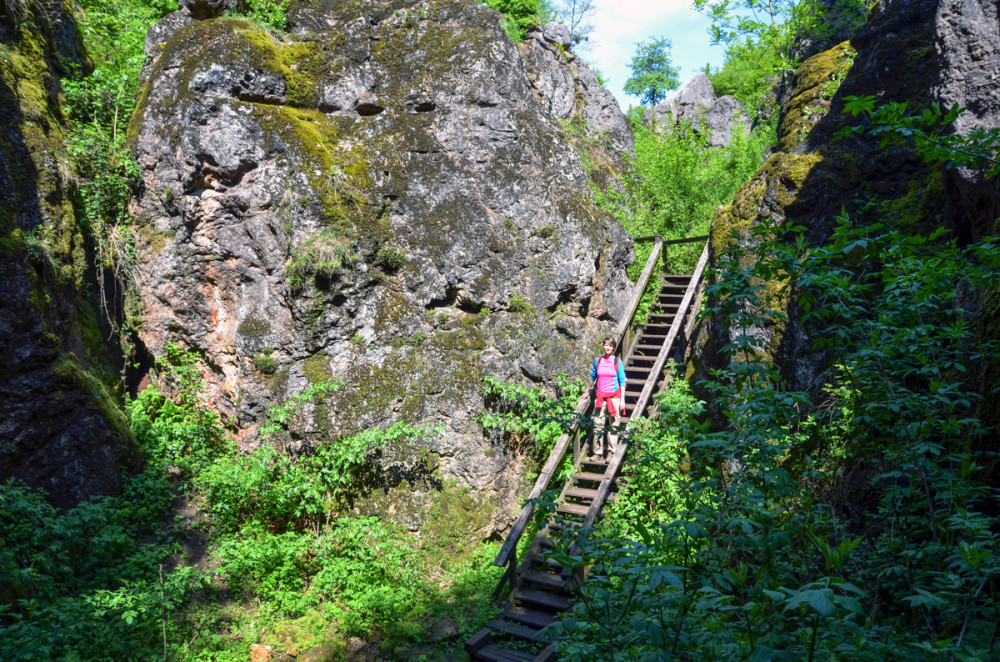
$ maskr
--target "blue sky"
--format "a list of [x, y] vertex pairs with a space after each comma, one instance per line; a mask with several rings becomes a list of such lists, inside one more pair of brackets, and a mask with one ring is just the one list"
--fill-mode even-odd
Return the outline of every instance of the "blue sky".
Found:
[[725, 50], [719, 46], [711, 46], [707, 29], [711, 22], [693, 9], [691, 0], [595, 0], [596, 16], [590, 21], [595, 27], [588, 45], [583, 49], [577, 49], [580, 57], [602, 72], [608, 88], [614, 95], [625, 112], [630, 105], [638, 105], [638, 99], [625, 94], [621, 89], [631, 73], [627, 66], [635, 52], [636, 43], [654, 36], [664, 36], [672, 41], [671, 55], [674, 66], [680, 67], [680, 77], [682, 85], [709, 62], [713, 68], [722, 66]]

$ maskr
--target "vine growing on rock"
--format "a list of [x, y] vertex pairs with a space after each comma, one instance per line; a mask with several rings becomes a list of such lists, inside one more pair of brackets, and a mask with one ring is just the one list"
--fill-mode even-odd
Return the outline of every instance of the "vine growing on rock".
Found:
[[67, 147], [76, 167], [80, 188], [82, 222], [88, 229], [95, 246], [97, 274], [107, 317], [114, 324], [118, 318], [104, 299], [106, 271], [125, 289], [125, 297], [130, 299], [135, 267], [135, 228], [127, 210], [128, 203], [139, 182], [139, 168], [131, 156], [127, 142], [127, 126], [137, 100], [140, 71], [145, 61], [144, 38], [149, 27], [168, 12], [178, 10], [175, 0], [81, 0], [76, 17], [94, 69], [85, 75], [81, 72], [62, 82], [66, 100], [64, 109], [70, 121]]

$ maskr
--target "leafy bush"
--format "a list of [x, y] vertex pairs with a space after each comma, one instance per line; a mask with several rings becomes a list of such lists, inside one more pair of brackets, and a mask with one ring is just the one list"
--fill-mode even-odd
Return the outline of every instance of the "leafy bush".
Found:
[[152, 470], [126, 480], [121, 497], [98, 497], [61, 513], [47, 503], [43, 494], [13, 480], [0, 485], [0, 643], [6, 660], [99, 659], [133, 659], [137, 656], [158, 657], [165, 653], [160, 634], [166, 629], [172, 632], [177, 628], [169, 619], [173, 618], [196, 578], [192, 568], [160, 577], [158, 569], [170, 552], [169, 540], [158, 535], [171, 504], [172, 494], [165, 479]]
[[[761, 47], [748, 47], [740, 51], [728, 50], [722, 69], [713, 73], [710, 71], [706, 72], [711, 80], [716, 96], [732, 95], [741, 103], [750, 115], [749, 120], [756, 121], [758, 114], [758, 108], [766, 95], [774, 88], [779, 78], [777, 74], [780, 70], [780, 58], [773, 50]], [[776, 100], [769, 110], [776, 118], [777, 111]]]
[[[662, 418], [645, 433], [646, 441], [670, 450], [670, 436], [684, 431], [689, 465], [677, 471], [680, 455], [666, 458], [665, 477], [651, 480], [641, 461], [632, 482], [604, 525], [575, 558], [557, 550], [555, 558], [572, 566], [593, 566], [594, 579], [582, 588], [584, 597], [558, 627], [560, 658], [573, 660], [668, 655], [694, 659], [897, 659], [902, 649], [907, 659], [987, 659], [995, 645], [1000, 541], [992, 527], [992, 510], [999, 493], [987, 483], [986, 463], [995, 457], [994, 450], [976, 450], [986, 430], [975, 414], [976, 396], [964, 382], [975, 361], [1000, 361], [996, 343], [973, 342], [978, 309], [959, 294], [990, 288], [1000, 267], [1000, 246], [993, 240], [961, 249], [938, 233], [908, 237], [875, 224], [855, 229], [844, 219], [827, 245], [807, 248], [799, 228], [778, 228], [762, 221], [751, 240], [720, 257], [720, 271], [708, 291], [711, 312], [728, 320], [730, 367], [707, 384], [721, 428], [712, 433], [687, 422], [695, 408], [677, 418]], [[831, 357], [825, 400], [815, 405], [807, 394], [786, 390], [769, 358], [761, 326], [787, 321], [779, 306], [787, 291], [795, 291], [805, 324], [814, 330]], [[865, 491], [863, 503], [844, 504], [844, 490]], [[782, 282], [782, 289], [759, 287], [762, 282]], [[632, 518], [644, 512], [648, 527]]]
[[139, 168], [132, 158], [127, 142], [127, 124], [132, 114], [138, 94], [138, 76], [145, 61], [144, 40], [146, 32], [154, 22], [177, 7], [175, 0], [82, 0], [78, 3], [83, 11], [77, 13], [78, 25], [94, 68], [88, 76], [77, 73], [61, 81], [65, 99], [64, 110], [69, 119], [67, 149], [74, 163], [80, 185], [80, 218], [94, 240], [99, 279], [108, 268], [127, 288], [131, 287], [135, 265], [135, 239], [127, 204], [139, 180]]
[[220, 419], [202, 400], [203, 381], [197, 357], [193, 352], [182, 349], [173, 343], [167, 343], [167, 359], [159, 362], [160, 382], [149, 386], [127, 405], [130, 422], [134, 435], [155, 466], [175, 465], [188, 477], [231, 444]]
[[406, 253], [401, 247], [389, 244], [385, 244], [378, 249], [375, 260], [377, 265], [387, 270], [394, 270], [398, 269], [404, 265], [406, 261]]
[[271, 30], [282, 32], [286, 29], [287, 12], [290, 0], [246, 0], [246, 12], [232, 12], [225, 15], [226, 18], [249, 20]]
[[504, 15], [505, 19], [503, 25], [505, 31], [515, 44], [524, 41], [526, 33], [533, 28], [539, 26], [541, 22], [539, 15], [543, 8], [540, 0], [478, 0]]
[[523, 314], [533, 313], [535, 309], [529, 300], [520, 295], [513, 295], [510, 299], [509, 306], [509, 310], [514, 313]]
[[268, 375], [274, 374], [277, 369], [277, 361], [268, 353], [263, 353], [256, 356], [252, 360], [254, 368], [263, 374]]
[[528, 450], [539, 459], [546, 457], [560, 437], [574, 421], [573, 413], [585, 387], [585, 380], [581, 378], [572, 379], [564, 375], [558, 375], [556, 392], [550, 393], [538, 388], [503, 382], [491, 377], [484, 377], [484, 411], [476, 418], [485, 430], [498, 430], [504, 440], [514, 448]]

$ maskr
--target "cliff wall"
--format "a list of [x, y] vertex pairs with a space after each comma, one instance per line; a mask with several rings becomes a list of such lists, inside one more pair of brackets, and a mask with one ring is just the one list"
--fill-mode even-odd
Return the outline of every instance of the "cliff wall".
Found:
[[4, 3], [0, 8], [0, 482], [14, 477], [47, 490], [54, 504], [68, 507], [89, 496], [117, 492], [123, 469], [136, 466], [138, 454], [119, 406], [120, 390], [116, 392], [121, 364], [101, 314], [90, 256], [91, 242], [77, 215], [77, 182], [66, 148], [67, 121], [62, 112], [61, 82], [74, 65], [86, 71], [87, 63], [82, 44], [73, 23], [71, 2]]
[[[331, 377], [344, 382], [335, 396], [306, 408], [287, 431], [292, 452], [395, 421], [444, 427], [429, 449], [434, 476], [477, 490], [503, 516], [515, 511], [524, 471], [522, 456], [484, 433], [474, 418], [482, 408], [482, 376], [550, 387], [557, 373], [583, 374], [589, 354], [620, 317], [633, 288], [624, 273], [633, 256], [627, 234], [594, 204], [580, 160], [555, 119], [540, 106], [520, 51], [503, 33], [496, 12], [466, 1], [372, 3], [316, 0], [291, 4], [287, 35], [279, 37], [247, 22], [167, 17], [156, 30], [144, 93], [129, 129], [146, 186], [133, 211], [140, 229], [141, 341], [154, 356], [162, 356], [169, 341], [197, 351], [211, 368], [207, 376], [212, 401], [248, 447], [271, 407]], [[427, 468], [426, 457], [400, 448], [394, 460]], [[262, 355], [274, 360], [273, 370], [261, 371]]]

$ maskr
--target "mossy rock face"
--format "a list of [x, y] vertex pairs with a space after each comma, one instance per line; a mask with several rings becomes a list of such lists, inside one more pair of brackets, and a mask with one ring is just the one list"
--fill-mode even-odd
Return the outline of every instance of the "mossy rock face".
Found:
[[[471, 488], [512, 494], [521, 481], [504, 453], [485, 454], [487, 443], [474, 418], [482, 408], [481, 377], [547, 384], [559, 373], [581, 373], [596, 342], [622, 315], [631, 288], [624, 271], [632, 257], [630, 240], [594, 202], [580, 158], [558, 123], [538, 106], [518, 48], [504, 35], [497, 12], [465, 0], [367, 2], [315, 0], [290, 4], [287, 35], [279, 38], [248, 22], [220, 19], [183, 24], [170, 18], [150, 34], [161, 40], [129, 130], [147, 187], [136, 208], [149, 240], [141, 242], [142, 341], [156, 355], [172, 340], [199, 350], [214, 369], [208, 377], [213, 403], [249, 438], [269, 405], [278, 404], [327, 376], [344, 383], [335, 396], [316, 405], [309, 427], [292, 433], [306, 445], [334, 443], [338, 437], [395, 421], [446, 427], [428, 450], [439, 455], [441, 474]], [[251, 361], [262, 345], [271, 346], [281, 382], [255, 371]], [[561, 333], [549, 313], [564, 310], [560, 323], [574, 334]]]
[[[779, 127], [780, 149], [737, 194], [732, 205], [720, 209], [714, 220], [711, 241], [712, 263], [736, 245], [748, 246], [752, 230], [764, 217], [776, 222], [779, 229], [790, 224], [806, 227], [805, 240], [815, 246], [828, 240], [837, 217], [845, 212], [855, 224], [882, 223], [902, 230], [928, 232], [944, 223], [944, 189], [940, 168], [928, 166], [907, 146], [879, 149], [878, 141], [862, 135], [835, 141], [835, 133], [855, 120], [843, 112], [845, 96], [875, 95], [879, 102], [907, 101], [916, 109], [928, 105], [930, 84], [939, 75], [933, 58], [926, 57], [937, 3], [921, 0], [877, 4], [871, 19], [853, 39], [807, 59], [796, 72], [783, 102]], [[800, 322], [801, 312], [792, 296], [775, 297], [771, 305], [785, 314], [787, 322], [764, 324], [752, 332], [765, 341], [765, 355], [775, 361], [790, 388], [818, 392], [829, 356], [813, 348], [812, 332]], [[727, 365], [721, 350], [731, 339], [723, 319], [711, 318], [698, 331], [698, 358], [688, 375], [695, 381], [708, 378], [712, 370]], [[780, 283], [768, 283], [766, 291], [780, 292]]]
[[62, 111], [61, 80], [72, 64], [87, 72], [81, 41], [74, 28], [72, 2], [31, 2], [15, 27], [9, 11], [0, 12], [0, 291], [3, 295], [0, 318], [0, 481], [16, 478], [46, 490], [52, 503], [67, 508], [88, 497], [118, 492], [123, 471], [137, 467], [138, 452], [119, 407], [121, 358], [107, 341], [108, 329], [95, 296], [85, 248], [88, 238], [73, 209], [78, 185], [65, 145], [67, 126]]

